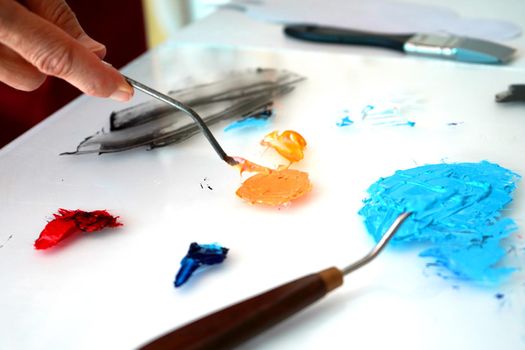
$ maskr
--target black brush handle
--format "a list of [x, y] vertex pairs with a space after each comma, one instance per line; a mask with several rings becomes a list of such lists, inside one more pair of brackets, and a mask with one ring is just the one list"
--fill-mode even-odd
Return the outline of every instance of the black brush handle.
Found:
[[289, 25], [284, 28], [285, 34], [294, 38], [309, 41], [325, 43], [331, 43], [357, 45], [382, 47], [404, 52], [404, 45], [414, 34], [387, 34], [353, 30], [334, 27], [330, 27], [311, 25]]

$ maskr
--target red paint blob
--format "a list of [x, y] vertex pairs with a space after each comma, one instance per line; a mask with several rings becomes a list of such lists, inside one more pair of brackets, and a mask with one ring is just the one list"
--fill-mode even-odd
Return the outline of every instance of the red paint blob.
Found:
[[71, 235], [81, 232], [92, 232], [100, 230], [106, 227], [113, 227], [122, 226], [122, 223], [117, 221], [118, 217], [111, 216], [106, 210], [98, 210], [90, 212], [79, 210], [69, 210], [60, 208], [57, 214], [53, 214], [54, 219], [48, 223], [34, 244], [35, 249], [46, 249], [54, 246]]

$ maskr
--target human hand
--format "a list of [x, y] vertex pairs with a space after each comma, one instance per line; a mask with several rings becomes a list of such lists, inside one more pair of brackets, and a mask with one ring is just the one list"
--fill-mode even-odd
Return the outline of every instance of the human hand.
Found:
[[111, 98], [120, 101], [127, 101], [133, 96], [133, 89], [116, 69], [103, 63], [102, 59], [106, 53], [105, 46], [89, 37], [83, 30], [72, 11], [64, 0], [23, 0], [24, 5], [14, 0], [0, 0], [0, 81], [20, 90], [29, 91], [37, 89], [44, 81], [47, 75], [64, 79], [88, 95]]

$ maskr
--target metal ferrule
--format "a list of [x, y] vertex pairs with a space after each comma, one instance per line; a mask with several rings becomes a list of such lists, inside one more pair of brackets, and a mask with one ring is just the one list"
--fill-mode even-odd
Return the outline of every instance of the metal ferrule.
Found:
[[496, 43], [478, 39], [452, 36], [442, 36], [430, 34], [416, 34], [409, 39], [404, 45], [404, 52], [420, 55], [438, 57], [473, 63], [497, 64], [509, 62], [513, 57], [515, 49]]
[[444, 56], [453, 59], [457, 51], [457, 47], [461, 40], [456, 37], [448, 36], [440, 36], [425, 34], [416, 34], [407, 41], [404, 45], [405, 52], [415, 54], [429, 56]]

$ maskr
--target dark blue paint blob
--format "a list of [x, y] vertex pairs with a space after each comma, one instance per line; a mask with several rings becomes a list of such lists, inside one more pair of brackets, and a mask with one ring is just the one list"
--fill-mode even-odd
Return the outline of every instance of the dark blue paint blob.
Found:
[[500, 240], [510, 235], [517, 227], [510, 218], [500, 218], [502, 209], [513, 200], [511, 196], [519, 176], [509, 170], [487, 161], [478, 163], [439, 164], [422, 166], [406, 170], [400, 170], [390, 177], [380, 179], [369, 188], [370, 198], [364, 200], [365, 205], [359, 212], [365, 219], [365, 224], [369, 233], [378, 240], [399, 214], [406, 211], [413, 212], [394, 237], [393, 244], [404, 244], [414, 242], [430, 243], [430, 247], [422, 252], [420, 256], [434, 259], [427, 266], [437, 269], [437, 274], [445, 278], [473, 281], [489, 285], [498, 283], [516, 269], [509, 267], [496, 266], [506, 253], [500, 244]]
[[496, 295], [495, 293], [495, 298], [500, 300], [504, 298], [504, 294], [502, 293], [497, 293]]
[[179, 287], [185, 283], [200, 266], [207, 265], [212, 265], [222, 263], [226, 258], [229, 249], [216, 244], [206, 244], [200, 245], [194, 241], [190, 246], [187, 255], [182, 259], [180, 268], [176, 276], [174, 283], [175, 287]]

